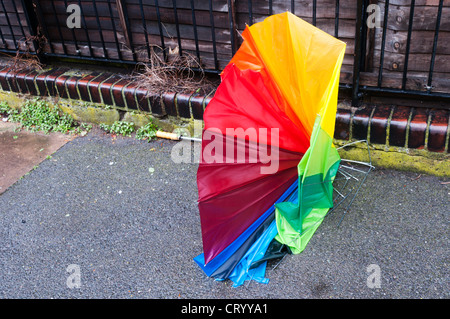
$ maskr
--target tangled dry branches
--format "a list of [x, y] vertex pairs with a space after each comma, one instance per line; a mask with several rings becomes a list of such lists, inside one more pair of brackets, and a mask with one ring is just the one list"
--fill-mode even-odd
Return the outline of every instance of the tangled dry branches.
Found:
[[214, 89], [214, 85], [205, 75], [197, 58], [187, 52], [183, 52], [183, 55], [180, 55], [176, 52], [169, 54], [166, 61], [161, 53], [156, 53], [154, 49], [152, 48], [148, 63], [138, 63], [142, 71], [134, 75], [134, 79], [139, 83], [139, 87], [147, 90], [148, 92], [160, 94], [166, 92], [189, 92], [198, 91], [209, 92]]
[[[39, 60], [36, 54], [31, 54], [32, 51], [40, 52], [43, 48], [43, 44], [47, 41], [45, 37], [41, 35], [37, 36], [28, 36], [19, 40], [17, 44], [18, 49], [15, 55], [12, 59], [11, 63], [11, 67], [15, 70], [32, 69], [43, 70], [43, 64]], [[31, 50], [33, 46], [38, 46], [38, 48]]]

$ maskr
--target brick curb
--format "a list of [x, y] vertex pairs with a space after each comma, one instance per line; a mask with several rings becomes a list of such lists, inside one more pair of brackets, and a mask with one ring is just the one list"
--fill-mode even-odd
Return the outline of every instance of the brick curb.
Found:
[[[157, 117], [169, 116], [182, 119], [195, 120], [202, 120], [205, 108], [213, 96], [213, 91], [204, 96], [194, 92], [189, 94], [170, 92], [159, 95], [153, 95], [149, 92], [140, 88], [137, 82], [127, 77], [112, 73], [91, 71], [83, 74], [64, 68], [55, 68], [39, 71], [32, 69], [15, 70], [10, 67], [2, 67], [0, 71], [0, 83], [2, 90], [22, 94], [37, 96], [61, 98], [108, 105], [122, 111], [138, 111], [152, 114]], [[435, 153], [450, 154], [449, 140], [450, 132], [450, 110], [426, 108], [418, 108], [402, 106], [366, 105], [358, 109], [338, 107], [336, 118], [335, 139], [345, 141], [366, 139], [371, 143], [392, 147], [422, 150]]]
[[450, 127], [450, 110], [427, 108], [418, 108], [402, 106], [366, 105], [364, 107], [354, 110], [342, 108], [338, 108], [336, 118], [335, 139], [347, 141], [354, 140], [368, 140], [370, 144], [377, 144], [384, 145], [388, 147], [395, 147], [409, 149], [425, 150], [429, 152], [440, 153], [450, 153], [449, 143]]
[[166, 93], [158, 96], [140, 88], [138, 83], [129, 78], [112, 73], [104, 72], [91, 72], [83, 74], [78, 74], [66, 68], [56, 68], [48, 70], [38, 71], [33, 69], [15, 70], [10, 67], [2, 67], [0, 71], [0, 83], [2, 90], [23, 94], [46, 97], [55, 97], [109, 105], [122, 111], [137, 111], [150, 113], [158, 117], [162, 117], [167, 115], [176, 117], [202, 119], [204, 109], [212, 95], [201, 96], [197, 93], [187, 94]]

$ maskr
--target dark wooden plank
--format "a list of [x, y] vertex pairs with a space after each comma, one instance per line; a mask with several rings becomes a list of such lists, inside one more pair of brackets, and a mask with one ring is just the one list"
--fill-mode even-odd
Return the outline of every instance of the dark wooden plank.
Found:
[[[326, 18], [335, 18], [335, 10], [336, 4], [335, 0], [317, 0], [317, 4], [316, 13], [317, 17]], [[294, 14], [301, 18], [313, 16], [313, 1], [309, 0], [296, 0], [294, 3]], [[356, 20], [356, 2], [353, 0], [340, 0], [339, 13], [340, 18]], [[269, 16], [269, 8], [270, 3], [269, 0], [252, 0], [252, 10], [254, 14]], [[287, 11], [291, 12], [291, 0], [280, 1], [274, 0], [272, 3], [272, 10], [273, 14], [282, 13]], [[241, 0], [236, 2], [237, 13], [247, 13], [247, 17], [249, 12], [248, 5], [248, 1], [243, 1]]]
[[[439, 0], [416, 0], [415, 3], [416, 6], [438, 6], [439, 4]], [[390, 0], [390, 4], [398, 6], [408, 6], [411, 4], [411, 0]], [[450, 0], [444, 0], [444, 6], [450, 6]], [[381, 2], [385, 2], [382, 0], [378, 1]]]
[[[430, 64], [431, 54], [410, 54], [409, 57], [408, 67], [408, 71], [417, 71], [424, 72], [428, 75]], [[389, 52], [385, 52], [384, 59], [384, 69], [397, 72], [403, 72], [405, 55], [396, 53]], [[450, 62], [449, 64], [450, 55], [443, 55], [437, 54], [435, 58], [435, 64], [439, 71], [446, 73], [450, 73]], [[374, 54], [375, 61], [379, 61], [380, 55], [380, 51], [375, 51]]]
[[[213, 0], [212, 3], [214, 12], [228, 12], [227, 0]], [[205, 0], [194, 0], [194, 7], [199, 10], [209, 11], [209, 1]], [[184, 9], [191, 9], [191, 4], [190, 0], [176, 0], [177, 8]], [[158, 0], [158, 3], [161, 8], [173, 8], [173, 4], [172, 0]], [[154, 6], [154, 0], [143, 0], [143, 6]], [[139, 0], [127, 0], [127, 4], [139, 4]]]
[[[428, 78], [426, 73], [421, 72], [408, 72], [408, 76], [405, 89], [425, 92], [427, 90], [426, 86]], [[435, 73], [433, 75], [432, 92], [450, 93], [450, 82], [448, 79], [448, 73]], [[398, 72], [384, 72], [383, 74], [382, 87], [386, 88], [401, 89], [402, 87], [402, 74]], [[361, 85], [374, 87], [378, 86], [378, 76], [377, 72], [362, 72], [360, 80]]]
[[[432, 51], [435, 31], [414, 31], [412, 34], [410, 46], [410, 53], [431, 53]], [[386, 37], [386, 43], [385, 48], [386, 52], [390, 52], [402, 54], [405, 54], [406, 50], [407, 32], [399, 32], [392, 30], [387, 30]], [[450, 54], [450, 32], [444, 32], [439, 32], [438, 43], [436, 49], [437, 54]], [[375, 46], [376, 50], [381, 50], [381, 33], [376, 35]]]
[[[413, 31], [420, 30], [434, 30], [436, 25], [437, 7], [435, 6], [418, 6], [416, 0], [416, 5], [414, 10]], [[387, 27], [392, 30], [399, 31], [407, 31], [408, 29], [410, 9], [410, 5], [404, 6], [393, 6], [390, 1]], [[450, 31], [450, 19], [444, 17], [450, 17], [450, 5], [445, 5], [442, 9], [442, 17], [440, 27], [440, 31]], [[384, 2], [380, 2], [380, 6], [382, 18], [384, 14]]]
[[[130, 19], [141, 21], [142, 18], [141, 13], [143, 13], [146, 20], [149, 21], [157, 21], [157, 17], [156, 8], [153, 6], [143, 6], [143, 11], [140, 10], [140, 6], [136, 4], [127, 4]], [[195, 7], [195, 12], [196, 24], [199, 26], [211, 26], [209, 11], [200, 10]], [[229, 28], [228, 17], [228, 12], [214, 12], [214, 25], [218, 28]], [[185, 24], [192, 25], [192, 9], [177, 8], [178, 18], [179, 24]], [[161, 22], [175, 24], [175, 18], [173, 8], [167, 8], [163, 7], [159, 10], [160, 12]]]

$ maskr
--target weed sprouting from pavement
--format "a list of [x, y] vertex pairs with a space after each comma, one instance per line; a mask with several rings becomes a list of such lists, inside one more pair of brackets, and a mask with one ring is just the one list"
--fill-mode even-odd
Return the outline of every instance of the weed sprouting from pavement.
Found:
[[22, 106], [20, 111], [9, 106], [7, 102], [4, 101], [0, 102], [0, 113], [7, 116], [8, 121], [18, 123], [22, 126], [19, 128], [24, 128], [30, 131], [42, 131], [46, 133], [52, 132], [56, 132], [80, 134], [84, 134], [90, 130], [92, 126], [84, 123], [80, 124], [74, 120], [72, 116], [63, 112], [57, 107], [51, 107], [47, 101], [36, 99], [31, 100], [27, 100]]
[[[22, 106], [20, 110], [10, 107], [6, 101], [0, 101], [0, 114], [4, 116], [4, 119], [10, 122], [15, 122], [20, 124], [19, 129], [24, 128], [30, 131], [57, 132], [85, 135], [92, 129], [92, 124], [79, 123], [70, 115], [64, 112], [58, 107], [53, 107], [45, 100], [35, 99], [33, 100], [27, 100]], [[135, 132], [135, 139], [152, 141], [156, 136], [158, 127], [151, 119], [147, 124], [138, 128], [133, 122], [121, 121], [116, 121], [110, 125], [103, 123], [98, 126], [108, 133], [114, 134], [118, 134], [129, 137]]]
[[98, 126], [104, 130], [110, 133], [123, 135], [124, 136], [131, 136], [135, 129], [135, 125], [133, 122], [119, 121], [115, 121], [114, 123], [110, 125], [102, 123]]
[[147, 140], [149, 141], [156, 137], [156, 133], [158, 129], [157, 125], [155, 123], [151, 122], [150, 122], [145, 125], [139, 128], [136, 133], [136, 138], [142, 140]]
[[[116, 121], [110, 125], [102, 123], [99, 127], [109, 133], [118, 134], [129, 137], [135, 132], [136, 127], [133, 122], [121, 121]], [[141, 140], [147, 140], [149, 141], [156, 137], [156, 132], [158, 129], [157, 125], [151, 121], [150, 122], [136, 130], [135, 138]]]

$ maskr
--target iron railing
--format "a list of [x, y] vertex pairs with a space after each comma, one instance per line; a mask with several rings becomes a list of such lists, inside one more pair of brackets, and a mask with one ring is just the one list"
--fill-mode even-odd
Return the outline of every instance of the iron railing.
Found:
[[[27, 53], [45, 61], [64, 58], [119, 64], [134, 64], [147, 61], [154, 52], [169, 60], [171, 55], [191, 54], [201, 61], [204, 72], [220, 73], [241, 44], [240, 33], [244, 28], [271, 15], [288, 10], [347, 43], [347, 50], [341, 75], [341, 89], [351, 91], [352, 105], [357, 106], [364, 95], [374, 96], [378, 95], [440, 100], [450, 109], [450, 46], [445, 44], [450, 37], [450, 29], [448, 22], [442, 23], [442, 16], [450, 13], [450, 6], [444, 6], [443, 0], [432, 6], [413, 0], [361, 0], [357, 1], [341, 0], [220, 0], [213, 1], [185, 0], [76, 0], [0, 0], [0, 52], [8, 54]], [[69, 28], [66, 23], [71, 13], [66, 11], [69, 4], [76, 4], [80, 10], [80, 28]], [[374, 27], [368, 26], [368, 18], [378, 18], [381, 25]], [[418, 45], [419, 41], [427, 44]]]

